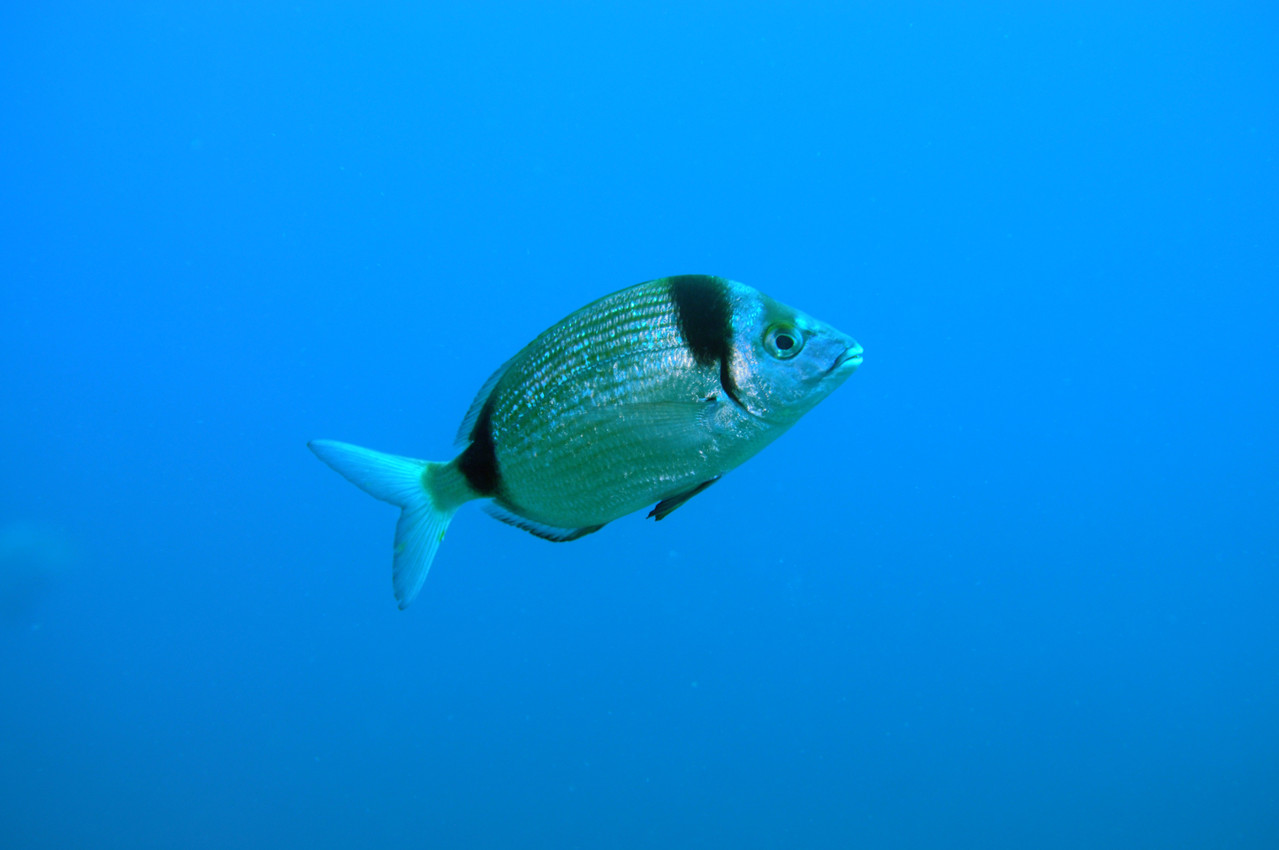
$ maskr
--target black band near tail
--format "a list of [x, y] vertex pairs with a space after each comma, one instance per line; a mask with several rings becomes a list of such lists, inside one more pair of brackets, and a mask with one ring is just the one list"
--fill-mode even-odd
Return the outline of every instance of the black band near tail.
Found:
[[495, 496], [499, 490], [500, 476], [496, 456], [492, 430], [493, 399], [491, 395], [480, 410], [470, 435], [471, 442], [458, 458], [457, 464], [470, 486], [479, 496]]
[[679, 275], [667, 279], [672, 300], [682, 336], [696, 362], [704, 367], [719, 363], [721, 384], [726, 394], [741, 405], [731, 367], [733, 336], [731, 308], [726, 281], [721, 278], [705, 275]]

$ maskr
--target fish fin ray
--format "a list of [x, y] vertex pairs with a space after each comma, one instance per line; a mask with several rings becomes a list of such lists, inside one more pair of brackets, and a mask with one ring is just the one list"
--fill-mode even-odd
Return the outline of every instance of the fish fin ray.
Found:
[[604, 524], [574, 528], [559, 527], [531, 520], [516, 513], [508, 507], [499, 504], [495, 501], [488, 501], [482, 509], [491, 516], [505, 523], [526, 531], [538, 537], [554, 542], [565, 542], [578, 539], [603, 528]]
[[395, 535], [392, 583], [399, 608], [403, 610], [414, 600], [425, 580], [440, 543], [456, 509], [438, 505], [433, 501], [424, 480], [432, 468], [445, 466], [425, 461], [382, 453], [338, 441], [314, 440], [307, 445], [320, 459], [348, 480], [372, 496], [401, 508]]
[[455, 446], [460, 449], [466, 447], [471, 441], [471, 435], [485, 403], [514, 360], [513, 358], [500, 365], [480, 388], [462, 421], [455, 438]]
[[721, 476], [717, 476], [699, 484], [684, 492], [660, 501], [647, 516], [659, 521], [665, 518], [672, 512], [719, 480]]

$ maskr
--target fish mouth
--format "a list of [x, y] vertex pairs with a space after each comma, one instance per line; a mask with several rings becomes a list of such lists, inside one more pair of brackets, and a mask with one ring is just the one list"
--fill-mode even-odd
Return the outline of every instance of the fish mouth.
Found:
[[832, 366], [827, 370], [827, 374], [831, 374], [841, 370], [850, 372], [855, 370], [862, 364], [863, 358], [863, 350], [860, 344], [854, 343], [843, 351], [836, 359]]

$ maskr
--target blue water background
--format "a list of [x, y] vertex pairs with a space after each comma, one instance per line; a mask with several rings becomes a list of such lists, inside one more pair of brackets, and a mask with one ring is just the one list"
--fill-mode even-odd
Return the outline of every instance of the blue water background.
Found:
[[[6, 4], [0, 19], [0, 523], [39, 541], [0, 562], [12, 601], [0, 627], [0, 846], [16, 848], [308, 847], [609, 848], [1279, 848], [1279, 13], [1265, 3], [49, 4]], [[397, 612], [389, 585], [394, 509], [359, 493], [305, 450], [315, 436], [441, 460], [475, 391], [495, 367], [543, 328], [594, 297], [639, 281], [686, 271], [724, 275], [749, 283], [854, 335], [867, 349], [863, 369], [779, 442], [659, 525], [636, 514], [576, 544], [548, 544], [466, 508], [456, 519], [417, 604]]]

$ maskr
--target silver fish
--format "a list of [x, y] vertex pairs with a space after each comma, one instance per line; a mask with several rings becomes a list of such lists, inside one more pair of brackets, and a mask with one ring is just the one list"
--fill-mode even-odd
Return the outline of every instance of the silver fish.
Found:
[[608, 522], [656, 502], [649, 516], [660, 520], [774, 440], [850, 376], [862, 362], [862, 347], [852, 338], [741, 283], [707, 275], [683, 275], [640, 283], [592, 302], [542, 333], [494, 373], [478, 393], [458, 432], [458, 456], [440, 463], [384, 454], [337, 441], [316, 440], [307, 444], [320, 459], [372, 496], [401, 507], [394, 548], [393, 587], [401, 610], [416, 597], [453, 515], [462, 504], [480, 498], [494, 517], [552, 541], [568, 541], [599, 530]]

